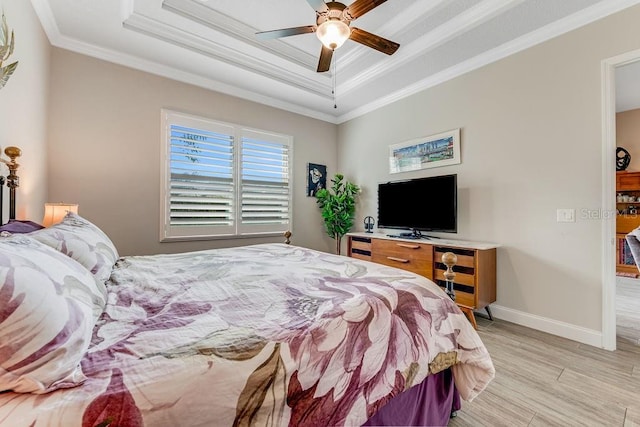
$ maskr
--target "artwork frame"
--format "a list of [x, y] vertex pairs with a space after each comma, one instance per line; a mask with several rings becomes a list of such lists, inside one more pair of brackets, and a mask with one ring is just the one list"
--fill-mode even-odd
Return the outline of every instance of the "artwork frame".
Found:
[[436, 134], [422, 137], [395, 144], [389, 146], [389, 167], [390, 173], [396, 173], [419, 170], [429, 168], [452, 165], [461, 163], [460, 148], [460, 128], [457, 128]]
[[308, 163], [307, 168], [307, 182], [306, 193], [308, 197], [315, 197], [318, 190], [322, 188], [326, 188], [327, 184], [327, 169], [326, 165], [319, 164], [313, 163]]

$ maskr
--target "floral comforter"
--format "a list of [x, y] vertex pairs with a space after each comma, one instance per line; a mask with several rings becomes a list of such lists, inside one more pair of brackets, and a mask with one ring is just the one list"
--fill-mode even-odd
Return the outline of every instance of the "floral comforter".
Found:
[[422, 381], [431, 372], [442, 369], [442, 354], [450, 361], [461, 398], [471, 400], [486, 387], [495, 374], [488, 352], [463, 314], [438, 286], [423, 277], [385, 266], [283, 244], [266, 244], [170, 255], [127, 257], [119, 259], [108, 283], [108, 305], [95, 327], [92, 343], [81, 364], [87, 379], [83, 385], [43, 395], [0, 393], [0, 426], [100, 426], [325, 425], [362, 425], [387, 399]]

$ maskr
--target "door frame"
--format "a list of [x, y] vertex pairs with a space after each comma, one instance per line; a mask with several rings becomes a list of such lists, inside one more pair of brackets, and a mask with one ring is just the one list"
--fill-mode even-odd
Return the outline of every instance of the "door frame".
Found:
[[615, 257], [616, 229], [616, 206], [615, 202], [616, 190], [615, 183], [616, 165], [616, 88], [615, 71], [617, 67], [632, 63], [640, 60], [640, 49], [632, 51], [603, 60], [601, 64], [602, 88], [602, 225], [602, 348], [609, 350], [616, 350], [616, 261]]

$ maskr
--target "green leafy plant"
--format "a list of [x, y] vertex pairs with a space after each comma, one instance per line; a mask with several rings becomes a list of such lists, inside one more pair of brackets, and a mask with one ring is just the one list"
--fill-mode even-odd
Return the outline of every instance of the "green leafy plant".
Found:
[[4, 13], [3, 12], [0, 36], [0, 89], [4, 87], [17, 67], [18, 61], [12, 63], [3, 67], [3, 62], [7, 61], [9, 57], [13, 54], [15, 40], [13, 30], [9, 35], [9, 31]]
[[360, 190], [358, 186], [344, 179], [343, 174], [336, 174], [331, 181], [333, 184], [331, 189], [321, 189], [316, 192], [317, 203], [320, 208], [326, 231], [329, 236], [336, 240], [336, 251], [339, 255], [341, 251], [341, 240], [344, 235], [349, 232], [353, 225], [355, 214], [355, 207], [357, 196]]

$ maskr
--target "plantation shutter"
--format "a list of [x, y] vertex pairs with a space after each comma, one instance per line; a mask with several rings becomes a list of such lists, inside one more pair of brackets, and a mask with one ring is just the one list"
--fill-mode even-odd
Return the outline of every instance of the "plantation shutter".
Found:
[[258, 233], [268, 231], [287, 231], [290, 227], [290, 186], [289, 165], [290, 144], [289, 140], [280, 136], [248, 130], [242, 130], [241, 163], [241, 189], [240, 193], [241, 221], [239, 228], [241, 233], [249, 232]]
[[292, 146], [290, 137], [253, 130], [171, 111], [164, 110], [164, 139], [165, 147], [162, 166], [163, 184], [161, 191], [162, 207], [161, 240], [183, 240], [256, 235], [279, 234], [290, 229], [291, 209], [290, 171]]

